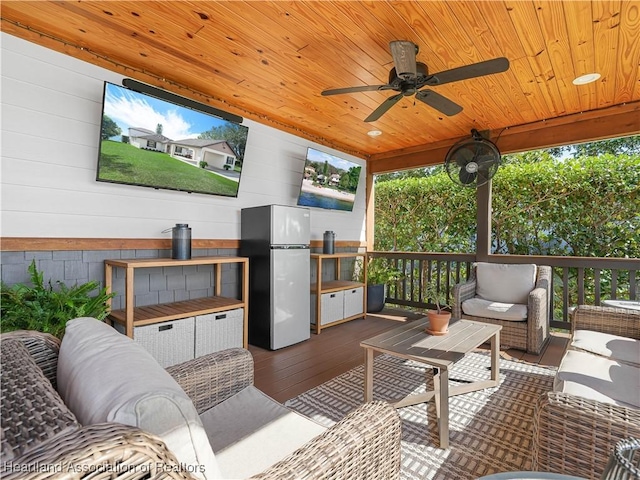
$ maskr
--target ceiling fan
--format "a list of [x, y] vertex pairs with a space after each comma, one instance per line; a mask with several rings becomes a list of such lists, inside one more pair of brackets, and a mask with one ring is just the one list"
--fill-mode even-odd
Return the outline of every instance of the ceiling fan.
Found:
[[501, 57], [448, 70], [433, 74], [429, 74], [426, 64], [415, 60], [420, 47], [410, 41], [397, 40], [390, 42], [390, 48], [394, 63], [394, 67], [390, 70], [388, 83], [383, 85], [371, 85], [341, 88], [324, 90], [321, 94], [325, 96], [358, 92], [392, 90], [399, 93], [388, 98], [366, 118], [364, 122], [371, 122], [377, 120], [404, 96], [414, 95], [419, 100], [448, 116], [453, 116], [462, 111], [462, 107], [456, 103], [430, 89], [419, 90], [426, 86], [434, 86], [506, 71], [509, 67], [509, 59]]

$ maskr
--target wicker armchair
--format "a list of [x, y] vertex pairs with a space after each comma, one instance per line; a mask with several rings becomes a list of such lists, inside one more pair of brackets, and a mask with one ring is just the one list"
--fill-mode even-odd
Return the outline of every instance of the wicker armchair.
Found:
[[[75, 479], [85, 478], [90, 471], [92, 479], [191, 479], [196, 477], [181, 469], [175, 457], [158, 438], [136, 428], [115, 423], [80, 426], [74, 419], [66, 425], [43, 429], [43, 416], [41, 411], [23, 411], [34, 406], [12, 382], [10, 368], [2, 364], [2, 453], [14, 451], [15, 456], [8, 462], [3, 457], [1, 477], [9, 479], [37, 479], [52, 478]], [[335, 425], [284, 459], [253, 478], [268, 479], [399, 479], [400, 465], [400, 420], [394, 408], [383, 402], [371, 402], [356, 409]], [[231, 349], [198, 358], [167, 369], [190, 397], [199, 413], [219, 403], [253, 383], [253, 361], [250, 353], [243, 349]], [[50, 382], [55, 388], [59, 341], [51, 335], [22, 331], [1, 335], [3, 348], [6, 340], [20, 340], [43, 373], [42, 382]], [[60, 402], [60, 408], [66, 408], [57, 394], [53, 392], [56, 398], [47, 401]]]
[[[566, 393], [552, 392], [540, 397], [536, 406], [534, 427], [533, 470], [546, 471], [569, 474], [590, 479], [599, 479], [606, 468], [610, 456], [617, 442], [629, 437], [640, 438], [640, 409], [597, 401]], [[572, 335], [578, 330], [588, 330], [612, 334], [640, 340], [640, 311], [581, 305], [574, 311], [572, 319]]]
[[474, 264], [470, 277], [466, 282], [458, 284], [453, 287], [452, 316], [456, 318], [465, 318], [471, 320], [503, 326], [500, 334], [501, 344], [510, 347], [523, 350], [535, 354], [539, 354], [549, 338], [549, 316], [551, 293], [551, 268], [547, 266], [538, 266], [535, 287], [528, 296], [527, 321], [510, 321], [463, 314], [462, 303], [466, 300], [474, 298], [478, 286], [476, 276], [476, 268]]

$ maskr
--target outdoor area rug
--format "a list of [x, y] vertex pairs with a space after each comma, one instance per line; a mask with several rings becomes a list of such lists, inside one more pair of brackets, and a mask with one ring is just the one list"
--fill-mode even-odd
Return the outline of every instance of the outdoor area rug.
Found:
[[[402, 422], [402, 479], [471, 479], [497, 472], [530, 470], [531, 464], [534, 405], [542, 393], [552, 390], [555, 368], [500, 358], [500, 386], [450, 398], [450, 445], [448, 449], [440, 450], [435, 419], [435, 406], [433, 402], [398, 409]], [[361, 365], [335, 378], [288, 401], [287, 406], [327, 426], [331, 426], [363, 402], [364, 365]], [[432, 380], [431, 367], [384, 354], [374, 358], [374, 400], [397, 399], [411, 393], [425, 392], [425, 376]], [[450, 385], [489, 378], [490, 353], [478, 351], [469, 354], [455, 365], [450, 374]]]

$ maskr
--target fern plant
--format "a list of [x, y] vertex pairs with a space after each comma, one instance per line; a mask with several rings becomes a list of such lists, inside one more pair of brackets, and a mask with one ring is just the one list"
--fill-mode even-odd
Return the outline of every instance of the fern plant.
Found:
[[28, 268], [32, 286], [17, 284], [9, 287], [4, 282], [0, 283], [0, 313], [1, 317], [0, 330], [4, 332], [23, 329], [28, 330], [35, 330], [52, 334], [61, 339], [67, 322], [74, 318], [87, 316], [103, 320], [108, 314], [107, 300], [113, 297], [115, 293], [107, 294], [104, 288], [100, 290], [96, 296], [89, 295], [100, 287], [98, 282], [92, 281], [71, 287], [59, 281], [55, 281], [55, 288], [50, 279], [45, 286], [43, 272], [38, 272], [34, 259]]

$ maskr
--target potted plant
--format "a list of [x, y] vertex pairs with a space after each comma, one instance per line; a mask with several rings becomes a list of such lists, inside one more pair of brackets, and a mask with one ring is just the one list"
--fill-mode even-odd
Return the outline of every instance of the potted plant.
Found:
[[446, 298], [443, 292], [439, 290], [437, 283], [434, 280], [426, 284], [425, 290], [424, 292], [427, 299], [432, 301], [435, 307], [435, 310], [427, 310], [427, 316], [429, 320], [429, 327], [426, 332], [435, 335], [443, 335], [447, 333], [449, 324], [451, 317], [451, 312], [444, 309], [450, 307], [446, 302]]
[[28, 268], [32, 286], [17, 284], [10, 287], [0, 282], [0, 314], [2, 318], [1, 332], [17, 330], [35, 330], [56, 335], [59, 339], [63, 336], [67, 321], [79, 317], [93, 317], [99, 320], [103, 320], [109, 312], [107, 300], [113, 297], [115, 293], [107, 294], [105, 289], [99, 290], [95, 296], [89, 295], [100, 287], [97, 281], [91, 281], [83, 284], [70, 287], [57, 280], [55, 288], [50, 279], [46, 286], [43, 279], [43, 273], [38, 271], [34, 259]]
[[[390, 265], [388, 260], [380, 258], [369, 258], [367, 265], [367, 312], [372, 313], [379, 312], [384, 308], [386, 295], [386, 285], [399, 280], [403, 277], [403, 273], [398, 269]], [[360, 280], [362, 282], [362, 271], [359, 272]]]

